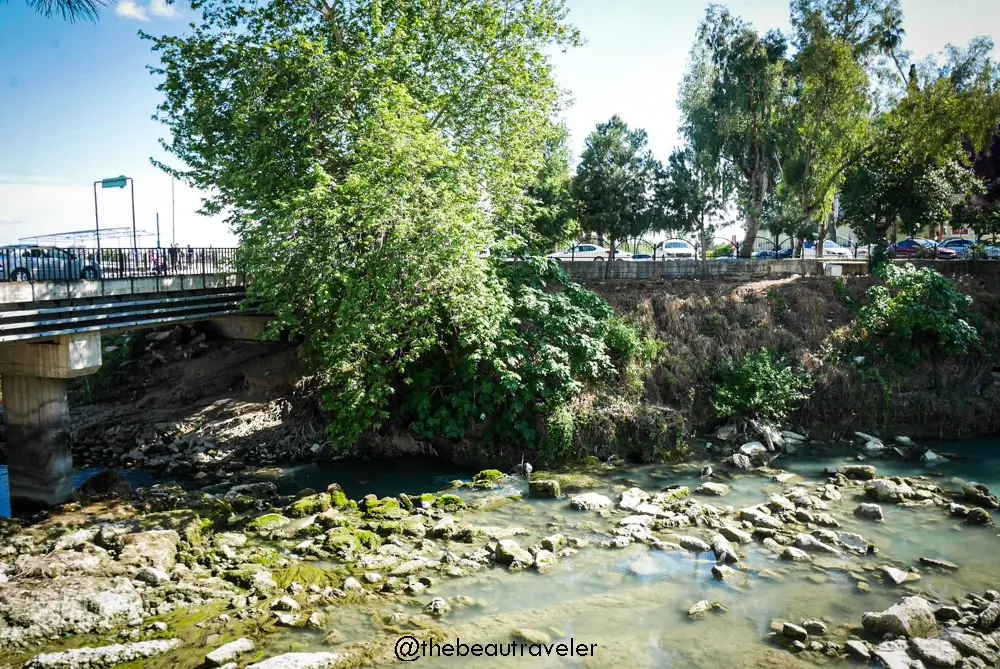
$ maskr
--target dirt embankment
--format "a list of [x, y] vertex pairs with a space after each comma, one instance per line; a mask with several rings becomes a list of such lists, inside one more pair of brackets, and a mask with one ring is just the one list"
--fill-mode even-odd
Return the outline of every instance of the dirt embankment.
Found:
[[[710, 397], [712, 376], [725, 359], [768, 348], [797, 361], [814, 375], [817, 389], [794, 420], [818, 437], [850, 434], [857, 430], [905, 434], [918, 437], [959, 438], [1000, 432], [1000, 351], [990, 348], [964, 357], [930, 356], [905, 369], [892, 368], [869, 361], [857, 366], [852, 359], [839, 363], [831, 362], [830, 350], [843, 336], [852, 318], [852, 309], [863, 303], [866, 290], [878, 280], [868, 276], [837, 279], [825, 277], [799, 277], [755, 282], [673, 281], [644, 284], [594, 286], [621, 314], [640, 318], [667, 346], [664, 358], [652, 371], [646, 383], [646, 400], [681, 411], [694, 429], [707, 430], [715, 424]], [[1000, 323], [1000, 297], [994, 277], [964, 276], [953, 277], [960, 289], [974, 298], [974, 309], [994, 324]]]

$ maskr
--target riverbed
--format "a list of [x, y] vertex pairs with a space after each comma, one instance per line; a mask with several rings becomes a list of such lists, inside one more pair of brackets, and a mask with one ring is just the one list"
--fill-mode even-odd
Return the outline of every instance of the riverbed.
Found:
[[[973, 526], [938, 505], [915, 506], [881, 503], [886, 519], [878, 523], [856, 517], [851, 511], [865, 499], [863, 488], [844, 488], [842, 500], [829, 502], [829, 514], [841, 524], [837, 531], [859, 533], [877, 548], [877, 554], [857, 554], [846, 550], [811, 555], [808, 561], [788, 562], [759, 540], [737, 545], [740, 558], [733, 574], [720, 581], [713, 574], [712, 552], [660, 550], [635, 540], [623, 548], [600, 547], [629, 510], [579, 511], [563, 499], [529, 499], [526, 480], [516, 476], [487, 491], [457, 491], [469, 501], [521, 496], [496, 508], [457, 512], [455, 520], [486, 528], [520, 528], [510, 537], [526, 548], [558, 533], [580, 548], [567, 552], [543, 573], [529, 568], [515, 573], [495, 564], [459, 577], [426, 571], [427, 589], [401, 596], [382, 596], [374, 583], [351, 603], [322, 608], [322, 624], [288, 627], [267, 623], [257, 628], [255, 659], [291, 652], [329, 652], [366, 658], [370, 666], [404, 667], [414, 660], [432, 667], [667, 667], [702, 668], [846, 666], [850, 660], [813, 653], [795, 654], [764, 641], [774, 621], [821, 621], [829, 631], [818, 639], [838, 645], [861, 632], [861, 613], [886, 609], [905, 595], [919, 593], [938, 602], [960, 601], [965, 595], [1000, 588], [1000, 535], [996, 526]], [[691, 496], [725, 514], [791, 492], [798, 484], [813, 485], [827, 480], [824, 469], [858, 462], [854, 451], [818, 456], [783, 456], [771, 464], [794, 477], [747, 473], [718, 479], [730, 488], [723, 497]], [[346, 484], [350, 497], [439, 489], [462, 472], [421, 465], [386, 470], [384, 463], [367, 463], [339, 473], [307, 467], [286, 471], [284, 487], [322, 488], [338, 479]], [[1000, 441], [987, 439], [926, 445], [966, 457], [933, 467], [887, 458], [864, 461], [877, 467], [879, 476], [923, 477], [944, 491], [960, 490], [962, 482], [974, 480], [1000, 491]], [[432, 628], [441, 644], [504, 644], [521, 637], [586, 646], [587, 655], [570, 657], [441, 657], [425, 646], [422, 657], [393, 658], [396, 640]], [[596, 485], [586, 490], [618, 501], [623, 491], [637, 487], [652, 494], [674, 484], [698, 488], [705, 461], [635, 467], [595, 475]], [[185, 651], [146, 660], [142, 667], [196, 667], [195, 657], [212, 645], [246, 632], [228, 615], [184, 637]], [[427, 538], [413, 545], [413, 555], [444, 549], [457, 556], [486, 544], [488, 539], [465, 542]], [[915, 580], [895, 586], [879, 571], [888, 564], [911, 573]], [[307, 564], [344, 575], [378, 571], [314, 561]], [[450, 612], [440, 617], [421, 613], [437, 597], [449, 603]], [[726, 609], [691, 617], [688, 610], [703, 599]], [[957, 564], [958, 570], [930, 568], [920, 563], [922, 557]], [[708, 538], [712, 531], [692, 526], [671, 531]], [[84, 637], [89, 646], [117, 637]], [[177, 614], [161, 618], [177, 626]]]

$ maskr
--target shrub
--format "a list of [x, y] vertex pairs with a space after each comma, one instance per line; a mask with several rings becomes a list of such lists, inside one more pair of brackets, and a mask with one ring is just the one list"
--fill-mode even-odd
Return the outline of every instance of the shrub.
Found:
[[915, 362], [922, 353], [951, 355], [965, 353], [979, 341], [979, 333], [971, 322], [974, 316], [971, 309], [972, 299], [958, 291], [952, 281], [933, 269], [916, 267], [908, 264], [887, 264], [877, 270], [884, 283], [870, 288], [866, 296], [866, 304], [860, 308], [854, 328], [855, 343], [866, 352], [903, 362]]
[[722, 367], [713, 386], [713, 402], [717, 417], [724, 419], [758, 419], [774, 424], [779, 424], [809, 396], [812, 381], [806, 372], [785, 364], [770, 349], [738, 359], [730, 359]]
[[541, 443], [538, 453], [541, 465], [548, 466], [570, 458], [574, 450], [574, 434], [575, 430], [573, 413], [569, 405], [561, 405], [552, 412], [547, 418], [544, 438]]

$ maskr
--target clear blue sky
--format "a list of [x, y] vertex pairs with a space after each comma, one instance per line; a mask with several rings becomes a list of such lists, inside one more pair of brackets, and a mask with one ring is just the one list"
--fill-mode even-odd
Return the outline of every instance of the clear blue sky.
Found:
[[[155, 79], [145, 68], [154, 61], [148, 45], [137, 36], [139, 28], [157, 34], [182, 32], [196, 16], [184, 2], [169, 7], [160, 0], [127, 0], [105, 10], [98, 24], [41, 18], [21, 0], [0, 6], [0, 244], [28, 235], [92, 228], [94, 223], [93, 180], [125, 173], [136, 182], [136, 213], [139, 228], [152, 231], [159, 211], [163, 243], [170, 242], [171, 180], [149, 164], [149, 156], [164, 157], [157, 141], [165, 129], [150, 119], [159, 100]], [[570, 19], [582, 30], [587, 45], [556, 57], [557, 77], [576, 103], [564, 114], [576, 152], [593, 126], [618, 112], [631, 125], [647, 129], [653, 151], [664, 159], [676, 142], [676, 94], [696, 27], [708, 3], [703, 0], [569, 0]], [[940, 50], [947, 42], [964, 43], [977, 34], [1000, 38], [1000, 3], [995, 0], [903, 0], [906, 45], [918, 59]], [[182, 243], [223, 245], [234, 241], [222, 222], [197, 216], [199, 193], [176, 185], [176, 239]], [[784, 0], [738, 0], [726, 4], [761, 30], [787, 27], [788, 3]], [[101, 227], [132, 225], [128, 192], [116, 189], [99, 191]], [[139, 243], [156, 244], [152, 235]]]

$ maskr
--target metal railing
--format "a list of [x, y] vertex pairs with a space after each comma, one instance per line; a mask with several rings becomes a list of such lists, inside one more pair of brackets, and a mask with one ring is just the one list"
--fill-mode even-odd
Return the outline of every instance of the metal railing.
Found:
[[0, 280], [16, 282], [25, 281], [69, 281], [200, 275], [237, 272], [237, 248], [103, 248], [62, 248], [19, 245], [0, 248]]

